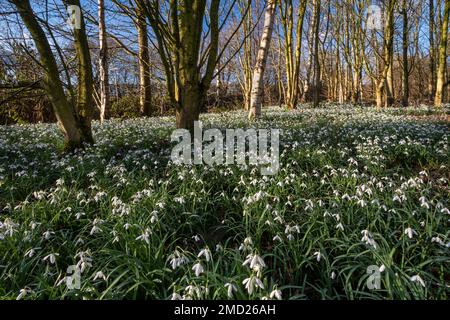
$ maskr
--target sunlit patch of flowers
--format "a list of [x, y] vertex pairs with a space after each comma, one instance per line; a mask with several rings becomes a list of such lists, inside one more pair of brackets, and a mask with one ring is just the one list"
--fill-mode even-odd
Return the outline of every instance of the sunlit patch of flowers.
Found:
[[[61, 136], [55, 124], [0, 126], [0, 298], [11, 299], [61, 298], [74, 299], [142, 298], [147, 299], [365, 299], [411, 299], [416, 298], [447, 299], [449, 290], [450, 236], [449, 176], [448, 123], [429, 116], [437, 113], [449, 114], [448, 107], [438, 112], [426, 107], [382, 110], [348, 106], [327, 105], [319, 109], [304, 107], [291, 111], [269, 108], [258, 123], [248, 123], [244, 112], [203, 115], [204, 128], [280, 128], [280, 172], [274, 176], [261, 176], [259, 169], [248, 165], [216, 166], [181, 166], [172, 164], [170, 135], [175, 126], [171, 117], [108, 121], [102, 126], [94, 122], [96, 144], [71, 154], [61, 154]], [[381, 276], [381, 290], [370, 290], [366, 284], [367, 269], [375, 265]], [[74, 266], [81, 272], [81, 287], [73, 291], [66, 286], [68, 266]]]

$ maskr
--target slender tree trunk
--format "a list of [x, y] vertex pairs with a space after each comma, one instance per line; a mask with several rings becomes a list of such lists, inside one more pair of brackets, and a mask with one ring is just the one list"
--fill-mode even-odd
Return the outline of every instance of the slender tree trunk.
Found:
[[140, 102], [140, 111], [141, 115], [145, 116], [149, 116], [152, 114], [151, 95], [151, 86], [150, 67], [149, 46], [147, 29], [147, 25], [145, 16], [139, 4], [136, 9], [137, 19], [138, 42], [139, 50], [138, 55], [140, 88], [139, 92]]
[[428, 88], [430, 101], [432, 101], [435, 96], [436, 84], [436, 75], [435, 52], [435, 43], [434, 39], [435, 33], [435, 11], [434, 0], [429, 0], [429, 42], [430, 50], [429, 48], [430, 70], [429, 83]]
[[394, 85], [393, 64], [394, 61], [393, 56], [393, 50], [390, 50], [390, 55], [389, 60], [390, 58], [389, 64], [389, 68], [387, 73], [386, 84], [386, 91], [385, 89], [386, 95], [386, 107], [391, 107], [394, 103], [395, 99], [394, 94]]
[[314, 4], [315, 8], [314, 15], [314, 28], [315, 26], [314, 35], [314, 86], [313, 101], [314, 107], [318, 107], [320, 103], [321, 84], [320, 77], [321, 69], [319, 58], [319, 40], [320, 20], [321, 4], [321, 0], [315, 0]]
[[[394, 16], [395, 0], [388, 0], [387, 7], [385, 27], [383, 43], [383, 54], [382, 61], [380, 61], [380, 65], [381, 73], [377, 78], [376, 91], [376, 100], [377, 108], [381, 108], [383, 101], [383, 90], [390, 90], [390, 88], [386, 88], [388, 85], [388, 78], [389, 70], [392, 64], [394, 33]], [[385, 101], [385, 106], [390, 106], [391, 101]], [[389, 94], [386, 94], [386, 100], [389, 98]]]
[[109, 117], [110, 101], [109, 73], [108, 64], [108, 48], [106, 32], [105, 15], [105, 11], [104, 0], [98, 0], [98, 8], [99, 30], [99, 63], [100, 85], [100, 122], [103, 123], [106, 118]]
[[383, 105], [383, 94], [384, 84], [384, 80], [382, 80], [377, 84], [376, 85], [375, 91], [376, 97], [376, 103], [377, 109], [381, 109]]
[[[94, 105], [93, 92], [94, 88], [93, 83], [93, 79], [92, 64], [88, 42], [86, 34], [85, 23], [82, 15], [80, 18], [80, 28], [74, 28], [74, 45], [78, 61], [78, 98], [77, 105], [78, 125], [83, 141], [91, 144], [94, 143], [91, 127]], [[67, 4], [77, 6], [81, 9], [80, 0], [67, 0]]]
[[250, 107], [249, 115], [249, 119], [256, 119], [260, 117], [264, 87], [264, 73], [266, 65], [274, 25], [276, 6], [276, 0], [269, 0], [265, 15], [264, 26], [257, 58], [253, 78]]
[[435, 102], [435, 106], [439, 107], [443, 104], [443, 99], [445, 80], [447, 53], [448, 29], [449, 18], [450, 8], [450, 0], [445, 0], [444, 13], [441, 30], [441, 37], [439, 49], [439, 63], [437, 75], [437, 80]]
[[297, 23], [295, 33], [295, 38], [293, 33], [294, 29], [294, 21], [293, 10], [294, 6], [291, 0], [287, 0], [280, 3], [280, 10], [282, 18], [281, 22], [283, 29], [283, 35], [285, 56], [286, 74], [287, 86], [285, 95], [286, 97], [286, 105], [288, 109], [292, 109], [296, 108], [299, 98], [300, 90], [299, 79], [301, 55], [303, 26], [306, 9], [307, 1], [303, 0], [300, 1], [297, 15]]
[[403, 26], [402, 43], [403, 55], [402, 78], [402, 105], [406, 108], [409, 104], [409, 75], [408, 52], [409, 43], [408, 38], [408, 11], [407, 0], [403, 0], [402, 5]]
[[[253, 27], [253, 8], [250, 6], [248, 15], [244, 19], [242, 30], [243, 30], [243, 54], [241, 64], [242, 69], [243, 67], [243, 78], [242, 85], [244, 96], [244, 109], [249, 112], [250, 106], [252, 84], [252, 80], [253, 48], [252, 44], [253, 40], [250, 34]], [[245, 8], [240, 7], [241, 14], [245, 14], [244, 13]], [[246, 1], [241, 0], [240, 6]]]

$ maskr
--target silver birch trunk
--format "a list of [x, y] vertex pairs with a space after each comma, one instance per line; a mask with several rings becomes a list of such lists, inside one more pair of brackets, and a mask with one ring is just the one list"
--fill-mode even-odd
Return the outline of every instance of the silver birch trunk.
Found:
[[269, 0], [265, 13], [263, 33], [262, 34], [260, 44], [253, 76], [250, 104], [249, 119], [256, 119], [260, 117], [263, 97], [264, 74], [273, 30], [274, 26], [276, 6], [276, 0]]
[[100, 86], [100, 122], [102, 123], [108, 115], [109, 111], [110, 101], [109, 78], [108, 61], [108, 49], [106, 32], [104, 0], [98, 0], [98, 7], [99, 29], [99, 64]]

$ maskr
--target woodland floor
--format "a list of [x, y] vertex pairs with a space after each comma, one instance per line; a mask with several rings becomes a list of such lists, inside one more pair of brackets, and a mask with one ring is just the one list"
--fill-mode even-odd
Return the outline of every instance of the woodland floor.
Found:
[[[0, 127], [0, 299], [68, 298], [113, 299], [118, 298], [171, 299], [224, 299], [233, 298], [250, 299], [273, 298], [298, 299], [448, 299], [450, 288], [449, 178], [449, 107], [439, 111], [426, 107], [381, 110], [348, 106], [325, 105], [319, 109], [303, 107], [291, 112], [274, 108], [265, 109], [262, 120], [255, 124], [248, 123], [245, 112], [202, 115], [203, 127], [244, 128], [251, 126], [281, 129], [280, 172], [273, 176], [263, 176], [253, 166], [176, 166], [169, 161], [173, 143], [169, 138], [174, 128], [174, 119], [169, 117], [107, 121], [103, 126], [93, 123], [96, 144], [74, 154], [62, 154], [61, 136], [56, 125], [47, 124]], [[69, 289], [64, 278], [70, 265], [77, 265], [81, 271], [81, 288]], [[367, 285], [371, 265], [380, 272], [380, 289], [374, 289]]]

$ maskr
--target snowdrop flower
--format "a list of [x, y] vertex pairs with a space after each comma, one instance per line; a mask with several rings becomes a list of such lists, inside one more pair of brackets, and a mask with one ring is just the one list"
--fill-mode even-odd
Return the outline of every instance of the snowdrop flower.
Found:
[[90, 233], [90, 235], [92, 235], [96, 233], [101, 233], [102, 231], [102, 229], [96, 225], [94, 225], [91, 230]]
[[158, 213], [157, 211], [153, 211], [151, 215], [150, 223], [154, 224], [154, 223], [158, 222], [158, 217], [157, 213]]
[[243, 242], [239, 247], [239, 251], [247, 250], [251, 250], [252, 248], [253, 243], [251, 238], [250, 237], [246, 237], [248, 238], [245, 238]]
[[340, 229], [342, 232], [344, 229], [344, 227], [342, 223], [338, 223], [340, 224], [336, 225], [336, 229]]
[[81, 251], [75, 255], [75, 258], [79, 258], [79, 260], [76, 266], [79, 268], [81, 273], [83, 273], [86, 268], [91, 267], [92, 267], [92, 257], [91, 259], [89, 250], [85, 251]]
[[199, 242], [201, 239], [198, 235], [195, 235], [191, 237], [193, 238], [195, 242]]
[[282, 242], [282, 238], [278, 235], [274, 236], [276, 237], [273, 237], [273, 241], [277, 241]]
[[32, 221], [30, 224], [31, 229], [33, 230], [37, 229], [35, 228], [38, 227], [41, 223], [36, 222]]
[[361, 200], [358, 200], [357, 203], [359, 206], [363, 208], [364, 206], [365, 208], [367, 204], [366, 201], [365, 202], [362, 198]]
[[272, 299], [276, 298], [278, 300], [282, 300], [282, 294], [281, 290], [279, 290], [275, 288], [270, 294], [269, 296], [271, 300]]
[[422, 287], [426, 287], [424, 280], [418, 275], [417, 275], [410, 277], [410, 281], [419, 283]]
[[333, 281], [336, 277], [336, 273], [333, 271], [330, 276], [330, 277]]
[[51, 236], [55, 234], [53, 231], [47, 231], [43, 233], [43, 236], [45, 240], [49, 240], [51, 237]]
[[256, 270], [257, 271], [261, 268], [267, 267], [266, 266], [263, 260], [259, 255], [253, 254], [249, 254], [246, 258], [246, 259], [242, 265], [244, 266], [249, 265], [250, 269]]
[[422, 202], [421, 205], [421, 207], [428, 209], [430, 209], [430, 207], [428, 203], [424, 202]]
[[384, 264], [379, 267], [379, 271], [380, 273], [384, 272], [386, 268]]
[[177, 250], [175, 250], [175, 252], [168, 257], [171, 259], [170, 262], [172, 269], [174, 270], [180, 266], [181, 266], [189, 262], [189, 260], [185, 255], [181, 253]]
[[404, 234], [408, 236], [411, 240], [415, 234], [416, 236], [417, 234], [417, 232], [411, 228], [409, 226], [408, 228], [404, 230]]
[[443, 246], [445, 246], [445, 244], [443, 240], [441, 239], [439, 238], [441, 237], [433, 237], [431, 240], [432, 243], [436, 242], [437, 243]]
[[372, 246], [376, 249], [376, 243], [372, 237], [369, 231], [368, 230], [364, 230], [360, 233], [364, 236], [361, 239], [361, 241], [366, 243], [367, 245]]
[[28, 288], [24, 288], [19, 291], [19, 295], [16, 298], [16, 300], [20, 300], [26, 296], [28, 294], [32, 292], [32, 290]]
[[151, 235], [151, 231], [147, 228], [144, 233], [136, 238], [135, 240], [140, 240], [144, 241], [148, 244], [150, 244], [149, 236]]
[[250, 295], [252, 294], [257, 287], [264, 289], [264, 286], [261, 280], [254, 275], [251, 275], [250, 277], [243, 280], [243, 282], [242, 282], [245, 287]]
[[320, 252], [318, 251], [314, 253], [315, 258], [316, 256], [317, 262], [320, 262], [322, 256]]
[[170, 299], [173, 300], [183, 300], [181, 296], [177, 293], [174, 293], [172, 294]]
[[333, 216], [335, 218], [337, 222], [340, 222], [341, 218], [339, 214], [332, 214], [332, 218]]
[[281, 224], [285, 223], [284, 222], [283, 218], [281, 216], [277, 215], [274, 219], [274, 221], [276, 221], [280, 223]]
[[209, 249], [207, 248], [203, 249], [202, 249], [198, 255], [198, 259], [199, 258], [203, 256], [205, 256], [205, 259], [208, 263], [211, 259], [211, 253]]
[[197, 278], [200, 274], [204, 273], [204, 268], [201, 263], [199, 263], [195, 264], [192, 268], [192, 269], [194, 272]]
[[59, 255], [58, 253], [52, 253], [48, 255], [43, 258], [43, 261], [48, 261], [51, 263], [49, 264], [54, 264], [56, 261], [56, 256], [60, 256]]
[[93, 279], [94, 281], [98, 279], [102, 279], [106, 281], [106, 277], [102, 271], [98, 271], [95, 275], [94, 279]]
[[39, 247], [37, 248], [32, 248], [26, 251], [25, 255], [23, 256], [28, 256], [29, 258], [33, 257], [36, 251], [36, 250], [40, 249]]
[[180, 204], [184, 204], [185, 202], [184, 198], [182, 196], [180, 197], [176, 197], [175, 196], [174, 201]]
[[193, 285], [188, 285], [184, 290], [187, 296], [192, 297], [193, 297], [196, 293], [198, 297], [200, 294], [200, 289]]
[[344, 194], [342, 197], [342, 200], [345, 200], [350, 201], [351, 199], [351, 198], [348, 194]]
[[75, 216], [78, 221], [82, 216], [85, 216], [85, 213], [83, 212], [77, 212]]
[[233, 298], [233, 292], [237, 292], [237, 288], [234, 284], [228, 283], [226, 283], [224, 287], [227, 289], [227, 295], [229, 298]]
[[125, 223], [123, 226], [125, 230], [128, 230], [131, 226], [131, 224], [129, 223]]

